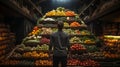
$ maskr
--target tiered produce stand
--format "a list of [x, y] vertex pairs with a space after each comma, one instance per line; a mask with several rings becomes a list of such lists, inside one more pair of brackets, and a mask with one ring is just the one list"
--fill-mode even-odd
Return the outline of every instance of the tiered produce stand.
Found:
[[[49, 51], [50, 37], [51, 34], [57, 31], [57, 21], [63, 21], [64, 23], [64, 27], [63, 31], [67, 33], [69, 35], [70, 39], [70, 45], [71, 43], [70, 52], [70, 56], [69, 54], [67, 65], [70, 67], [76, 67], [74, 66], [83, 67], [94, 67], [105, 66], [102, 64], [106, 64], [108, 62], [102, 62], [107, 59], [108, 55], [110, 57], [103, 49], [103, 51], [97, 47], [96, 47], [98, 40], [87, 28], [87, 25], [85, 24], [84, 23], [74, 11], [66, 10], [65, 8], [59, 7], [55, 10], [53, 10], [51, 11], [46, 13], [43, 17], [38, 20], [37, 25], [38, 26], [35, 26], [32, 32], [28, 34], [28, 36], [27, 37], [23, 39], [23, 41], [19, 47], [15, 50], [6, 62], [2, 62], [1, 65], [10, 65], [15, 66], [19, 65], [26, 66], [36, 66], [52, 67], [52, 59], [49, 55]], [[113, 58], [118, 58], [119, 56], [117, 55], [115, 56], [110, 56]], [[112, 62], [109, 62], [111, 66], [112, 63], [115, 64]], [[109, 40], [104, 40], [107, 41]]]

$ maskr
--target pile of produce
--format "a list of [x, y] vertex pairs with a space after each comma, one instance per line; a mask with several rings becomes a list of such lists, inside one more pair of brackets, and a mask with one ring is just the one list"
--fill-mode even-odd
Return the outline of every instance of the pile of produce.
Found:
[[80, 23], [78, 22], [72, 22], [70, 25], [70, 27], [79, 27], [80, 25]]
[[35, 45], [40, 43], [39, 38], [40, 38], [42, 37], [37, 37], [34, 35], [30, 36], [29, 36], [23, 39], [22, 44], [29, 45]]
[[81, 33], [79, 34], [84, 35], [90, 35], [90, 32], [87, 30], [83, 30], [79, 32]]
[[85, 58], [89, 59], [90, 58], [96, 60], [101, 59], [99, 60], [105, 59], [103, 52], [95, 52], [91, 53], [86, 53], [81, 55], [80, 58]]
[[50, 43], [50, 39], [45, 38], [47, 37], [43, 37], [40, 39], [40, 43], [43, 44], [49, 44]]
[[93, 60], [87, 59], [89, 60], [79, 61], [79, 65], [81, 66], [85, 66], [94, 67], [98, 67], [99, 65], [99, 63]]
[[69, 48], [73, 51], [75, 51], [86, 50], [86, 49], [83, 45], [79, 44], [74, 44]]
[[36, 66], [52, 66], [52, 60], [36, 60], [35, 63]]
[[78, 66], [79, 64], [79, 60], [77, 59], [68, 59], [67, 61], [67, 65], [70, 66]]
[[17, 50], [20, 51], [33, 51], [37, 50], [35, 51], [42, 50], [48, 50], [49, 48], [50, 47], [46, 44], [45, 44], [40, 45], [42, 46], [38, 45], [35, 47], [26, 46], [24, 45], [18, 48]]
[[67, 11], [65, 12], [66, 16], [75, 16], [75, 15], [74, 11]]
[[95, 44], [96, 39], [95, 41], [94, 37], [89, 37], [85, 36], [81, 38], [82, 42], [86, 44], [90, 44], [89, 45], [91, 44]]
[[120, 58], [120, 54], [113, 53], [109, 53], [105, 51], [103, 52], [104, 56], [104, 57], [113, 59], [118, 58]]
[[51, 18], [48, 18], [44, 19], [44, 21], [55, 21], [55, 19]]
[[40, 30], [36, 25], [33, 29], [33, 30], [30, 34], [29, 32], [29, 36], [34, 35], [38, 35], [38, 34]]
[[49, 57], [48, 53], [43, 52], [39, 52], [33, 51], [31, 52], [27, 52], [23, 53], [23, 57], [30, 58], [48, 58]]
[[54, 20], [58, 21], [62, 21], [64, 22], [68, 19], [66, 17], [59, 17]]
[[53, 33], [52, 29], [50, 28], [44, 28], [44, 26], [41, 30], [40, 34], [49, 34]]
[[85, 48], [86, 46], [87, 52], [94, 52], [99, 51], [99, 48], [94, 45], [87, 46], [86, 44]]
[[67, 29], [63, 29], [64, 32], [70, 35], [79, 35], [80, 33], [80, 31], [79, 30]]
[[59, 7], [55, 10], [53, 10], [51, 11], [46, 13], [45, 16], [75, 16], [75, 13], [72, 11], [65, 11], [65, 8], [61, 7]]
[[85, 66], [94, 67], [98, 67], [99, 65], [99, 63], [93, 60], [89, 60], [91, 59], [81, 61], [76, 59], [69, 59], [67, 63], [68, 66]]
[[64, 22], [64, 27], [70, 27], [68, 22]]
[[78, 37], [75, 36], [70, 39], [70, 43], [81, 43], [81, 39]]

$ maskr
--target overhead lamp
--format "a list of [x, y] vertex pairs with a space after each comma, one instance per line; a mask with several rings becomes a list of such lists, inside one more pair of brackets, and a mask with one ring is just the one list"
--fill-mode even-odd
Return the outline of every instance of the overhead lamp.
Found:
[[66, 3], [64, 2], [69, 2], [71, 0], [52, 0], [55, 2], [61, 2]]

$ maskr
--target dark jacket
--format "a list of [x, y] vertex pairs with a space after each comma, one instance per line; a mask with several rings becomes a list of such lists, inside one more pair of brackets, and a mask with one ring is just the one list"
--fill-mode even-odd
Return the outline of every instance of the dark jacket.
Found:
[[59, 31], [54, 33], [50, 36], [50, 44], [49, 49], [51, 52], [53, 46], [53, 55], [56, 56], [67, 56], [67, 52], [68, 52], [70, 46], [69, 41], [69, 36], [65, 33], [63, 31]]

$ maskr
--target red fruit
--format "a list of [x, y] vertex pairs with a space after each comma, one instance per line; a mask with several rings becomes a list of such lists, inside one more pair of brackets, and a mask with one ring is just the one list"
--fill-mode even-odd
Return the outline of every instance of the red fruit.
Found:
[[38, 30], [39, 29], [36, 25], [34, 28], [34, 30]]

